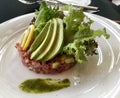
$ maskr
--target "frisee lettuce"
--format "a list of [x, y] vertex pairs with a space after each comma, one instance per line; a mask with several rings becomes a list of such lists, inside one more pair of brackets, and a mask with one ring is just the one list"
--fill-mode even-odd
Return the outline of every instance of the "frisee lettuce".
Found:
[[[72, 6], [69, 6], [68, 11], [69, 12], [67, 16], [64, 18], [64, 22], [66, 26], [65, 27], [64, 29], [65, 33], [65, 41], [64, 45], [63, 50], [62, 52], [66, 54], [74, 56], [77, 62], [81, 63], [87, 60], [86, 56], [92, 55], [96, 54], [96, 49], [98, 46], [97, 42], [95, 40], [96, 37], [106, 36], [104, 37], [109, 38], [109, 34], [106, 33], [106, 29], [104, 28], [100, 30], [95, 30], [91, 29], [91, 25], [93, 22], [93, 20], [92, 20], [86, 16], [83, 12], [82, 8], [73, 9]], [[65, 9], [67, 9], [66, 6]]]

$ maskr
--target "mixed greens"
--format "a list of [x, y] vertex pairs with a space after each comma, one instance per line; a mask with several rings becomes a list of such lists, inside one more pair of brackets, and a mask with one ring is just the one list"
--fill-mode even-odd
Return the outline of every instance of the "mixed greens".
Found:
[[[96, 54], [96, 49], [98, 46], [97, 42], [95, 40], [96, 37], [105, 36], [107, 38], [109, 38], [109, 34], [106, 33], [106, 29], [104, 28], [99, 30], [95, 30], [91, 29], [91, 25], [93, 22], [93, 20], [92, 20], [85, 15], [82, 8], [77, 8], [75, 9], [70, 5], [65, 6], [60, 8], [57, 6], [52, 7], [47, 5], [45, 2], [43, 2], [40, 7], [39, 11], [36, 11], [37, 18], [36, 19], [35, 24], [35, 28], [36, 36], [38, 35], [40, 31], [41, 31], [48, 21], [54, 18], [61, 18], [63, 20], [64, 28], [64, 43], [60, 52], [62, 55], [62, 53], [74, 56], [76, 61], [80, 63], [87, 60], [86, 57], [87, 56]], [[62, 10], [67, 10], [68, 12], [68, 14], [66, 15], [64, 15], [64, 11]]]
[[[83, 13], [83, 9], [81, 8], [74, 8], [70, 5], [67, 5], [62, 7], [56, 6], [58, 5], [53, 6], [49, 6], [45, 3], [47, 2], [42, 2], [40, 7], [39, 10], [36, 10], [36, 18], [33, 24], [29, 26], [25, 33], [23, 40], [21, 43], [21, 48], [22, 46], [23, 50], [28, 50], [31, 54], [31, 59], [39, 60], [43, 62], [45, 62], [53, 58], [59, 54], [66, 54], [71, 56], [74, 57], [77, 62], [82, 63], [82, 62], [87, 60], [86, 57], [87, 56], [97, 54], [96, 49], [98, 46], [97, 42], [95, 40], [96, 37], [99, 37], [104, 36], [105, 38], [109, 38], [109, 34], [106, 33], [106, 29], [105, 28], [97, 30], [95, 30], [91, 29], [91, 25], [94, 21], [89, 18]], [[65, 11], [67, 10], [67, 15], [65, 15]]]

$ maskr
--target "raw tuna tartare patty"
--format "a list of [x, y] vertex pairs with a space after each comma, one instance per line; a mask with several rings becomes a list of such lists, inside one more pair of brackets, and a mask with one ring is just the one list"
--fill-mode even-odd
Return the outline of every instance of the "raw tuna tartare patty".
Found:
[[66, 57], [66, 55], [62, 56], [64, 55], [60, 56], [60, 55], [51, 60], [47, 62], [42, 62], [34, 60], [31, 60], [30, 58], [30, 54], [26, 51], [22, 50], [21, 46], [20, 48], [20, 43], [17, 43], [16, 46], [17, 49], [21, 58], [23, 65], [25, 65], [28, 69], [37, 73], [50, 74], [60, 73], [69, 69], [74, 66], [76, 62], [75, 62], [73, 59], [71, 63], [69, 60], [70, 59], [65, 59]]

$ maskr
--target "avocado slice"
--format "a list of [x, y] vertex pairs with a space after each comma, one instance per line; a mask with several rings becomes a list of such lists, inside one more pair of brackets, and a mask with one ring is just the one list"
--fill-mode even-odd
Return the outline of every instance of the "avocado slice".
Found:
[[48, 21], [44, 28], [42, 30], [39, 34], [35, 39], [32, 44], [29, 50], [30, 53], [34, 52], [39, 46], [43, 41], [46, 36], [47, 33], [49, 29], [49, 26], [51, 21], [52, 20]]
[[53, 19], [54, 26], [51, 31], [48, 31], [52, 33], [51, 36], [51, 37], [50, 41], [46, 43], [47, 45], [44, 49], [44, 51], [38, 56], [36, 60], [42, 60], [44, 56], [45, 57], [49, 51], [52, 47], [53, 44], [54, 46], [54, 43], [55, 39], [57, 35], [56, 31], [57, 33], [57, 20], [55, 19]]
[[42, 60], [44, 62], [49, 60], [55, 57], [60, 51], [62, 47], [64, 39], [63, 25], [63, 20], [58, 18], [56, 18], [58, 26], [57, 24], [57, 30], [56, 35], [58, 36], [56, 36], [53, 44], [52, 47], [47, 54]]
[[[31, 59], [33, 59], [37, 60], [37, 58], [46, 48], [52, 37], [53, 29], [54, 31], [53, 27], [54, 29], [54, 22], [52, 20], [48, 29], [48, 31], [43, 41], [42, 42], [37, 48], [31, 55]], [[47, 28], [48, 27], [44, 28], [47, 29]], [[45, 32], [44, 31], [44, 33], [45, 33]], [[40, 36], [40, 38], [41, 38], [41, 37]]]

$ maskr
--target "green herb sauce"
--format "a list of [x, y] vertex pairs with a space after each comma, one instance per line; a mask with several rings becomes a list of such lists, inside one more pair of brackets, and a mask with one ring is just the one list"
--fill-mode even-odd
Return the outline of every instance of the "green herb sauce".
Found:
[[37, 78], [39, 79], [29, 79], [23, 82], [19, 85], [19, 88], [23, 91], [29, 93], [45, 93], [54, 91], [62, 89], [70, 86], [70, 82], [69, 79], [59, 80], [61, 79], [48, 79], [50, 78], [46, 79], [41, 79]]

